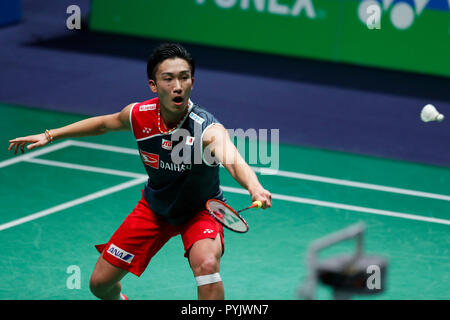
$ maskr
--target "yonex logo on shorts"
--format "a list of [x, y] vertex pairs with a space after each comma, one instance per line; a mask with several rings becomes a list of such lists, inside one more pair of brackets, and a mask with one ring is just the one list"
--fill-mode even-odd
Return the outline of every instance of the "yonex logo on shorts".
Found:
[[117, 258], [127, 263], [131, 263], [134, 257], [134, 255], [118, 247], [113, 244], [112, 243], [107, 251], [107, 252]]

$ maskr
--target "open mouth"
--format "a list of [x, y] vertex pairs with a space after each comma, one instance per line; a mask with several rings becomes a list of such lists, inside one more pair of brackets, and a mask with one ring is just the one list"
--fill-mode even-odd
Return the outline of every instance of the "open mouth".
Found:
[[173, 101], [177, 104], [181, 104], [183, 102], [183, 98], [180, 96], [176, 96], [178, 97], [173, 98]]

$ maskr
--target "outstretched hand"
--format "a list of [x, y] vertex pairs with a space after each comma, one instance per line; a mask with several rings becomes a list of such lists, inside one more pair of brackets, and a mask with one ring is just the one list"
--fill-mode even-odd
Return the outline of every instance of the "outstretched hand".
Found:
[[49, 141], [44, 133], [40, 134], [34, 135], [29, 136], [16, 138], [11, 140], [9, 140], [10, 144], [8, 148], [9, 151], [13, 149], [14, 147], [14, 154], [16, 155], [18, 151], [19, 147], [22, 153], [22, 155], [25, 151], [24, 150], [26, 144], [30, 144], [27, 146], [27, 150], [31, 150], [37, 147], [41, 147], [46, 145], [50, 142]]

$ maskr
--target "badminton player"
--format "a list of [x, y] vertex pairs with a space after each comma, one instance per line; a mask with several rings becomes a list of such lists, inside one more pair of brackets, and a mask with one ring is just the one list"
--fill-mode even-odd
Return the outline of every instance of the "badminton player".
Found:
[[[197, 284], [198, 299], [224, 299], [224, 289], [220, 274], [220, 260], [224, 252], [224, 240], [223, 227], [211, 217], [205, 206], [207, 200], [213, 198], [224, 200], [219, 181], [219, 162], [223, 165], [240, 185], [249, 191], [252, 201], [261, 200], [263, 209], [271, 207], [271, 193], [262, 187], [255, 174], [239, 154], [224, 128], [212, 114], [191, 101], [190, 96], [194, 82], [195, 63], [189, 52], [179, 44], [167, 43], [155, 48], [147, 63], [148, 83], [151, 91], [158, 96], [147, 101], [132, 103], [117, 113], [93, 117], [59, 128], [47, 130], [40, 134], [10, 140], [9, 150], [24, 152], [25, 147], [30, 150], [64, 138], [99, 135], [110, 131], [129, 130], [134, 134], [142, 161], [149, 178], [142, 192], [142, 197], [133, 210], [105, 244], [95, 245], [100, 254], [90, 279], [90, 289], [95, 296], [101, 299], [127, 299], [122, 290], [120, 281], [129, 272], [137, 276], [142, 274], [152, 258], [172, 236], [181, 235], [187, 258]], [[176, 149], [183, 159], [183, 163], [175, 163], [173, 155]], [[212, 162], [205, 160], [213, 158]]]

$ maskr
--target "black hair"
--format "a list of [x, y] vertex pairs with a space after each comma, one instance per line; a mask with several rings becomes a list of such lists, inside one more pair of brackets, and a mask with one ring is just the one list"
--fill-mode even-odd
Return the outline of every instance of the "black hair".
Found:
[[163, 43], [154, 49], [148, 60], [147, 65], [147, 73], [148, 79], [155, 80], [155, 75], [158, 65], [162, 62], [167, 59], [180, 58], [186, 60], [190, 66], [191, 70], [191, 76], [194, 76], [195, 68], [195, 62], [190, 53], [181, 45], [177, 43]]

